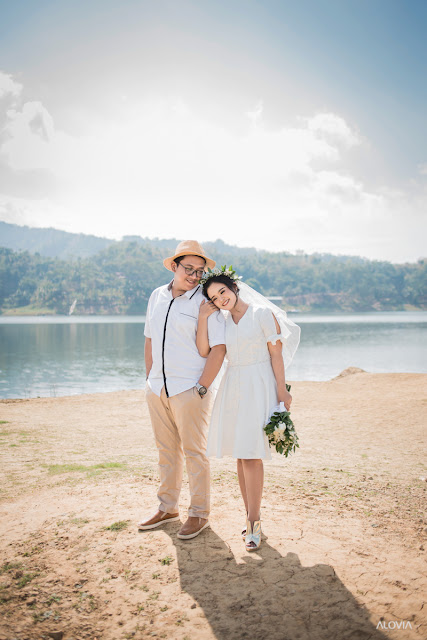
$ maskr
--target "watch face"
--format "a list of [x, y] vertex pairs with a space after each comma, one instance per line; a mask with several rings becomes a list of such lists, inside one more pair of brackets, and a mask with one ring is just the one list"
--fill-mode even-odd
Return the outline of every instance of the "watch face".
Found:
[[206, 387], [202, 386], [198, 389], [200, 395], [204, 395], [208, 392], [207, 391]]

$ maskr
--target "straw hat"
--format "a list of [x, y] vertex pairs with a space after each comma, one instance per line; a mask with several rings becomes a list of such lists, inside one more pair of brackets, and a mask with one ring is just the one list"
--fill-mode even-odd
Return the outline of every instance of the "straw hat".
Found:
[[201, 245], [197, 241], [193, 240], [186, 240], [179, 243], [177, 247], [174, 255], [166, 258], [163, 262], [164, 265], [168, 270], [172, 271], [171, 264], [175, 259], [181, 256], [189, 255], [193, 255], [201, 257], [206, 260], [206, 267], [212, 269], [216, 265], [215, 261], [207, 257]]

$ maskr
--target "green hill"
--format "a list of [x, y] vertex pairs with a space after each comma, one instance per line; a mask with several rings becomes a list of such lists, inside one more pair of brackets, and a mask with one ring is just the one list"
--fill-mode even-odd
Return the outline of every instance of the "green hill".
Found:
[[95, 254], [114, 243], [114, 240], [88, 235], [71, 233], [51, 228], [36, 228], [0, 222], [0, 246], [19, 251], [26, 250], [32, 253], [38, 253], [43, 256], [50, 257], [57, 257], [67, 260], [79, 257], [88, 257]]
[[[162, 264], [163, 259], [174, 251], [178, 240], [151, 240], [138, 238], [132, 241], [112, 242], [106, 247], [92, 255], [68, 260], [22, 251], [18, 252], [6, 247], [0, 248], [0, 312], [4, 314], [23, 313], [68, 313], [72, 302], [77, 299], [75, 314], [131, 314], [144, 313], [151, 291], [171, 277]], [[296, 255], [238, 248], [218, 240], [212, 243], [204, 243], [205, 249], [220, 264], [232, 264], [246, 282], [267, 296], [281, 296], [283, 307], [290, 309], [320, 311], [349, 311], [427, 309], [427, 259], [414, 264], [395, 265], [388, 262], [371, 261], [356, 257], [332, 256], [328, 254]]]

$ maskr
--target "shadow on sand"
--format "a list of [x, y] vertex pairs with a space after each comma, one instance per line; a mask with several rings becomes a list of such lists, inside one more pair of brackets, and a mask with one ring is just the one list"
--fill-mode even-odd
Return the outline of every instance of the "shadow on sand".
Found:
[[331, 566], [323, 564], [307, 567], [302, 566], [297, 555], [293, 552], [283, 556], [264, 540], [259, 552], [243, 554], [238, 563], [229, 547], [212, 529], [208, 529], [196, 539], [189, 541], [177, 540], [175, 527], [166, 527], [165, 532], [169, 534], [176, 549], [182, 590], [191, 595], [201, 608], [215, 635], [220, 640], [234, 640], [242, 638], [261, 640], [383, 640], [387, 637], [374, 627], [369, 618], [369, 612], [361, 605], [339, 579]]

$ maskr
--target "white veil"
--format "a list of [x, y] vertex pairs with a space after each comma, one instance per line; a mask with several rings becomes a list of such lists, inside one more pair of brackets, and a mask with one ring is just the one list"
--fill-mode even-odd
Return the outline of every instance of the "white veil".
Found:
[[281, 331], [282, 352], [285, 368], [285, 372], [291, 363], [300, 342], [300, 327], [287, 317], [287, 313], [258, 292], [245, 283], [239, 281], [237, 284], [239, 288], [239, 297], [245, 302], [254, 306], [266, 307], [271, 309], [279, 324]]
[[[239, 289], [239, 297], [245, 302], [253, 306], [264, 307], [271, 309], [279, 324], [281, 332], [280, 337], [282, 345], [282, 354], [285, 368], [285, 372], [291, 363], [300, 342], [300, 327], [287, 317], [286, 312], [273, 303], [264, 296], [245, 283], [238, 281], [236, 283]], [[228, 362], [226, 357], [220, 370], [211, 386], [215, 395], [225, 372]]]

